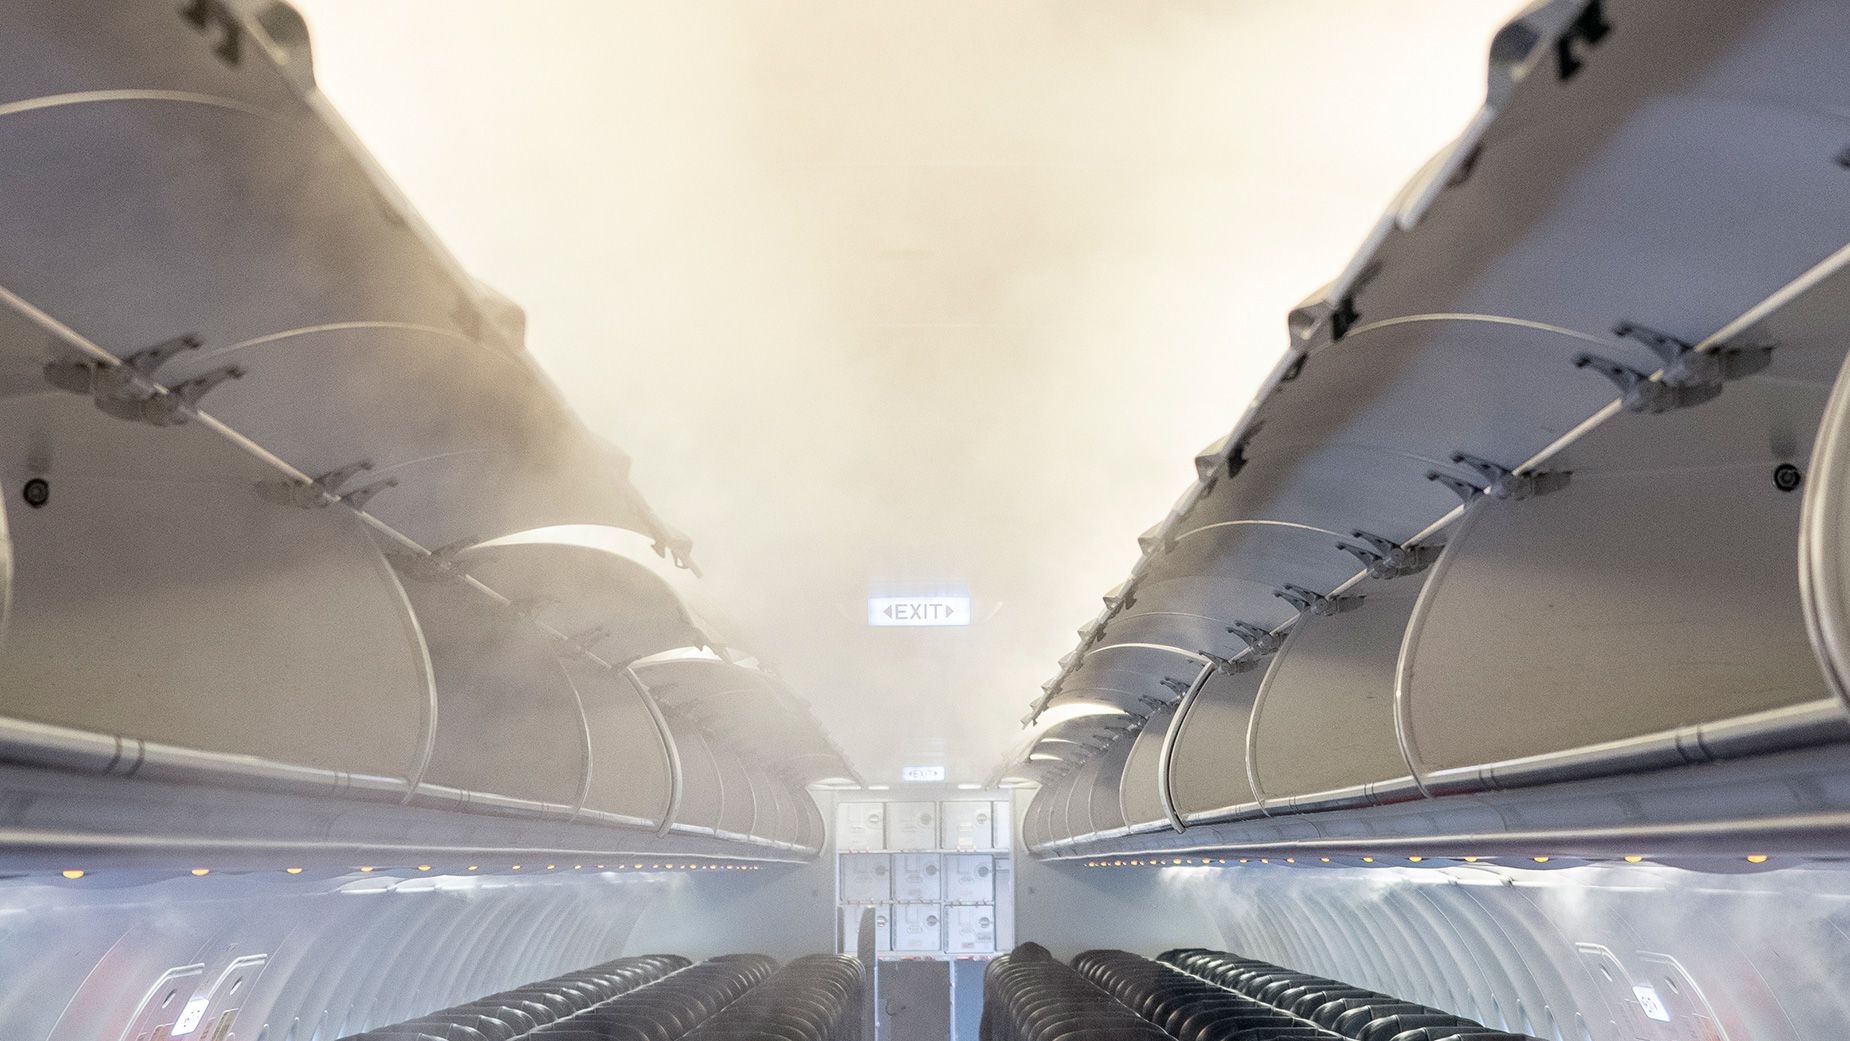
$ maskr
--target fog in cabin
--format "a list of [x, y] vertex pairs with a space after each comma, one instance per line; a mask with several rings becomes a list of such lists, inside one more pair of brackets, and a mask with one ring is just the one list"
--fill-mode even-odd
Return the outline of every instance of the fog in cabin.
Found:
[[[1337, 274], [1397, 190], [1482, 102], [1488, 41], [1513, 5], [1479, 0], [1268, 2], [1007, 2], [673, 3], [304, 0], [321, 87], [464, 268], [526, 308], [529, 350], [594, 430], [634, 457], [633, 478], [657, 510], [695, 539], [698, 603], [793, 684], [869, 782], [893, 782], [902, 764], [945, 764], [951, 781], [982, 782], [999, 762], [1029, 702], [1137, 556], [1136, 535], [1158, 520], [1190, 479], [1193, 452], [1228, 431], [1284, 348], [1286, 311]], [[869, 628], [867, 596], [968, 592], [974, 623], [964, 628]]]

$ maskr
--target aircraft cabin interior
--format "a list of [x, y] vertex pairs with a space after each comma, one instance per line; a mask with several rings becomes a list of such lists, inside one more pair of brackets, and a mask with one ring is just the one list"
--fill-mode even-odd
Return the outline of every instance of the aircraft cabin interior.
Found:
[[1830, 1041], [1850, 1037], [1850, 14], [1842, 0], [1149, 0], [868, 0], [839, 3], [420, 0], [0, 0], [0, 1041]]

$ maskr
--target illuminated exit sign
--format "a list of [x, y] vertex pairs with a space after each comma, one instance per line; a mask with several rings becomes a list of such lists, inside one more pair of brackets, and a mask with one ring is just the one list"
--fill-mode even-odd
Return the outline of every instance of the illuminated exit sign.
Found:
[[971, 622], [970, 599], [964, 596], [937, 596], [933, 597], [868, 597], [868, 625], [878, 627], [913, 626], [968, 626]]
[[944, 780], [946, 775], [945, 767], [941, 765], [935, 766], [903, 766], [901, 772], [902, 780], [908, 782], [940, 782]]

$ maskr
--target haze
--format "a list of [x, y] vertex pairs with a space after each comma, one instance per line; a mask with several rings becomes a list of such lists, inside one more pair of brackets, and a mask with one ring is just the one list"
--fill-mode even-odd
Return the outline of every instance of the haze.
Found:
[[[1009, 744], [1029, 701], [1137, 555], [1135, 541], [1190, 481], [1192, 453], [1228, 430], [1284, 347], [1285, 312], [1338, 272], [1401, 183], [1458, 131], [1482, 99], [1488, 41], [1511, 5], [1477, 0], [1167, 3], [992, 2], [677, 3], [298, 0], [313, 29], [320, 85], [464, 266], [527, 309], [529, 349], [595, 429], [635, 457], [634, 479], [664, 517], [693, 535], [706, 600], [805, 697], [869, 782], [896, 781], [900, 764], [947, 764], [952, 781], [983, 781]], [[866, 596], [968, 589], [977, 619], [969, 629], [867, 629]]]

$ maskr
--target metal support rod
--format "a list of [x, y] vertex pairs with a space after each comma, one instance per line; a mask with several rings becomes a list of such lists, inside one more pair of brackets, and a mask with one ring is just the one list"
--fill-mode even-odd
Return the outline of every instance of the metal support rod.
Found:
[[682, 765], [678, 750], [666, 720], [647, 686], [635, 672], [633, 662], [622, 666], [622, 672], [639, 695], [655, 726], [667, 760], [670, 782], [666, 801], [661, 813], [657, 833], [658, 837], [667, 835], [672, 827], [682, 798], [683, 788]]
[[1178, 834], [1186, 830], [1186, 825], [1178, 812], [1172, 787], [1172, 760], [1180, 733], [1195, 700], [1216, 668], [1215, 662], [1211, 660], [1205, 662], [1178, 702], [1169, 726], [1163, 736], [1157, 766], [1157, 787], [1160, 805], [1171, 828]]

